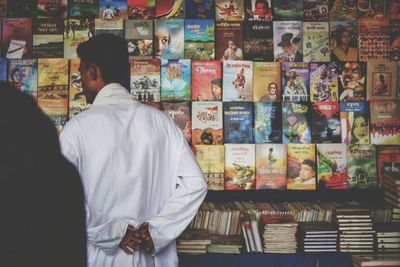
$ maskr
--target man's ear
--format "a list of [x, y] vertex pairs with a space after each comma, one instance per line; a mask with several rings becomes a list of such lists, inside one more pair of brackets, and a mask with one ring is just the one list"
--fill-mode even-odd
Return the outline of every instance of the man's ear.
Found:
[[92, 81], [96, 81], [97, 79], [101, 78], [101, 74], [100, 69], [96, 64], [90, 64], [89, 69], [90, 78]]

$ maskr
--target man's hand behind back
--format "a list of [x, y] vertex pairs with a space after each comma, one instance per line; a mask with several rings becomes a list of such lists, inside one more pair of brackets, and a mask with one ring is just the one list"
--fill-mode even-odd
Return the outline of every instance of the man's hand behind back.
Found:
[[128, 254], [132, 254], [134, 249], [136, 252], [137, 250], [142, 249], [148, 253], [152, 253], [154, 249], [154, 246], [153, 241], [148, 228], [149, 224], [145, 222], [137, 229], [130, 225], [128, 225], [126, 232], [124, 237], [120, 243], [119, 246], [124, 252]]

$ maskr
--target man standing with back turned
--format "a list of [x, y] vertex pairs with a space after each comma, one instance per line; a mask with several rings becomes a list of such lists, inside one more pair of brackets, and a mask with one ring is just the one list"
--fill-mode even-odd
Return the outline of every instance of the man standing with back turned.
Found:
[[71, 119], [61, 134], [60, 139], [63, 153], [77, 168], [81, 176], [85, 194], [87, 218], [88, 252], [88, 266], [98, 267], [159, 266], [178, 266], [175, 240], [191, 221], [205, 196], [207, 186], [201, 171], [181, 132], [167, 115], [160, 111], [135, 101], [130, 93], [121, 85], [129, 73], [129, 61], [125, 40], [111, 34], [103, 34], [90, 39], [78, 46], [77, 53], [81, 60], [80, 68], [83, 91], [89, 103], [94, 103], [91, 108]]

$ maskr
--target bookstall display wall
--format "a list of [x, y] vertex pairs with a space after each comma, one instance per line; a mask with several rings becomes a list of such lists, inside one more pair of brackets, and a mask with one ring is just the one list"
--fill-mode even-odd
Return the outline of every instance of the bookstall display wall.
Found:
[[[130, 76], [126, 85], [136, 100], [164, 111], [172, 118], [190, 144], [208, 183], [209, 192], [197, 215], [178, 241], [178, 252], [191, 254], [255, 252], [277, 253], [316, 252], [399, 252], [400, 198], [400, 0], [263, 0], [85, 0], [0, 0], [1, 34], [0, 80], [7, 81], [33, 97], [60, 132], [70, 118], [90, 108], [83, 95], [76, 49], [79, 44], [98, 34], [111, 33], [125, 38], [130, 59]], [[364, 266], [363, 261], [383, 260], [356, 256], [352, 259], [357, 266]], [[393, 263], [400, 259], [388, 256]]]

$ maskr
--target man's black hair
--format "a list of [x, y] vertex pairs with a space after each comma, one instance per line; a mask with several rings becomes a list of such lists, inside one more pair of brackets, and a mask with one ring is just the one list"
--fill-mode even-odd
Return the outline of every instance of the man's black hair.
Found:
[[77, 49], [77, 53], [81, 61], [87, 64], [94, 64], [99, 67], [104, 80], [107, 83], [120, 83], [129, 89], [129, 55], [127, 49], [127, 45], [124, 39], [113, 34], [106, 33], [108, 34], [101, 34], [93, 37], [87, 41], [80, 44]]

